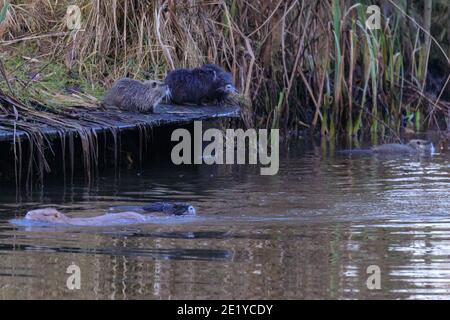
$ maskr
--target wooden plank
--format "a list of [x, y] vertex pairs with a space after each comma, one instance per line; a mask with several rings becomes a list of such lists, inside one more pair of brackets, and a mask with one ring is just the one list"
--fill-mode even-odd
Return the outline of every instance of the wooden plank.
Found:
[[[77, 123], [84, 130], [97, 133], [113, 130], [130, 130], [145, 126], [151, 127], [175, 124], [186, 124], [198, 120], [202, 120], [226, 118], [236, 118], [240, 117], [240, 108], [237, 106], [181, 106], [161, 104], [155, 108], [154, 113], [141, 113], [129, 112], [118, 110], [106, 110], [86, 111], [77, 115], [73, 121]], [[48, 127], [40, 127], [36, 124], [37, 128], [43, 133], [48, 136], [53, 136], [77, 132], [77, 130], [70, 128], [65, 129]], [[0, 130], [0, 141], [8, 141], [12, 142], [14, 139], [14, 134], [13, 130]], [[16, 131], [16, 137], [27, 138], [26, 132], [22, 131]]]

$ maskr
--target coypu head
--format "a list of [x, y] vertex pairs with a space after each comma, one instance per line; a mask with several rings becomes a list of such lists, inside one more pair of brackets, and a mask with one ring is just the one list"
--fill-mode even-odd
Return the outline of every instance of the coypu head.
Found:
[[150, 88], [151, 95], [153, 99], [152, 103], [153, 107], [160, 103], [166, 97], [170, 99], [171, 95], [171, 93], [168, 85], [167, 85], [163, 82], [155, 80], [147, 80], [143, 82], [146, 86]]
[[157, 93], [158, 93], [164, 96], [162, 97], [169, 96], [170, 96], [170, 90], [168, 86], [163, 82], [155, 80], [147, 80], [143, 82], [146, 86], [150, 88]]
[[38, 221], [44, 222], [59, 223], [67, 222], [69, 218], [57, 210], [53, 208], [45, 208], [43, 209], [39, 209], [30, 211], [26, 214], [25, 219], [29, 220]]
[[214, 76], [214, 83], [215, 91], [220, 95], [225, 96], [229, 94], [234, 94], [238, 93], [238, 92], [234, 85], [231, 74], [225, 71], [220, 67], [214, 64], [206, 64], [201, 67], [201, 69], [213, 72]]
[[428, 153], [433, 153], [434, 151], [434, 147], [432, 143], [432, 142], [426, 140], [418, 139], [412, 139], [414, 140], [410, 140], [407, 145], [411, 147], [415, 150], [419, 152]]
[[181, 204], [175, 203], [173, 206], [172, 210], [170, 210], [170, 214], [177, 215], [188, 215], [193, 216], [191, 215], [196, 215], [196, 211], [194, 207], [191, 205], [185, 204]]

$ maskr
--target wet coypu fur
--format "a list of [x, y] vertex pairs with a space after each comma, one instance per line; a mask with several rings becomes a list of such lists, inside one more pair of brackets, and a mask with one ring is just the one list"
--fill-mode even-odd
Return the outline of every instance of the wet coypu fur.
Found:
[[72, 218], [67, 216], [54, 208], [46, 208], [31, 210], [25, 216], [25, 220], [39, 222], [64, 225], [87, 226], [104, 226], [137, 223], [143, 223], [147, 222], [147, 219], [158, 216], [160, 214], [167, 216], [196, 216], [196, 211], [194, 207], [185, 203], [176, 203], [156, 202], [142, 206], [117, 206], [110, 209], [116, 210], [127, 210], [122, 212], [107, 213], [99, 216], [90, 217]]
[[142, 82], [141, 81], [128, 78], [122, 78], [115, 82], [111, 89], [107, 92], [103, 101], [103, 105], [107, 108], [114, 107], [124, 110], [142, 112], [152, 112], [154, 107], [161, 102], [161, 100], [169, 94], [168, 88], [164, 83], [153, 80], [149, 80]]
[[408, 143], [404, 144], [400, 143], [391, 143], [374, 146], [369, 149], [363, 149], [341, 150], [337, 152], [341, 154], [360, 155], [375, 155], [386, 156], [417, 155], [430, 155], [434, 153], [435, 149], [433, 143], [430, 141], [419, 139], [411, 139]]
[[192, 69], [177, 69], [170, 72], [165, 79], [165, 84], [170, 88], [170, 100], [176, 104], [185, 104], [187, 103], [199, 105], [206, 102], [215, 102], [222, 104], [230, 93], [237, 93], [231, 75], [220, 67], [213, 64], [206, 64], [201, 67]]
[[428, 141], [420, 139], [414, 139], [405, 144], [400, 144], [396, 143], [379, 145], [380, 146], [375, 146], [371, 149], [374, 153], [383, 154], [389, 154], [410, 153], [408, 154], [415, 153], [433, 153], [434, 147], [432, 143]]

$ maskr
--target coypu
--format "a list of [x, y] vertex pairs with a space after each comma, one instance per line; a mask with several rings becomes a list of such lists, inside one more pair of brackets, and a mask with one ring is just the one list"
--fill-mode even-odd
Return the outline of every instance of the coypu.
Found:
[[175, 216], [184, 215], [193, 215], [197, 214], [195, 208], [191, 205], [183, 203], [172, 203], [160, 202], [157, 202], [150, 204], [142, 207], [143, 210], [149, 212], [161, 212], [170, 215], [177, 215]]
[[414, 139], [405, 144], [398, 144], [394, 143], [390, 144], [385, 144], [373, 147], [371, 149], [374, 153], [383, 154], [400, 154], [405, 153], [403, 154], [424, 153], [433, 153], [434, 149], [433, 144], [429, 141], [418, 139]]
[[[54, 208], [44, 208], [30, 211], [25, 215], [25, 220], [62, 225], [85, 226], [105, 226], [131, 224], [142, 223], [148, 222], [148, 218], [155, 217], [155, 214], [142, 214], [134, 211], [130, 211], [111, 213], [93, 217], [79, 218], [71, 218], [60, 212]], [[141, 210], [154, 213], [162, 213], [166, 215], [173, 215], [177, 216], [186, 215], [192, 216], [196, 214], [195, 208], [191, 205], [178, 203], [174, 204], [162, 203], [156, 203], [141, 207], [123, 206], [114, 207], [113, 209], [124, 209], [128, 210], [132, 209]]]
[[140, 211], [156, 213], [162, 213], [168, 215], [173, 215], [177, 216], [186, 215], [195, 215], [196, 211], [194, 207], [186, 203], [176, 202], [177, 203], [159, 202], [155, 202], [150, 204], [142, 206], [116, 206], [109, 209], [112, 211], [122, 210], [125, 211]]
[[128, 78], [122, 78], [117, 81], [114, 84], [104, 97], [103, 104], [106, 107], [117, 107], [123, 110], [143, 112], [152, 112], [154, 107], [161, 102], [163, 98], [169, 95], [169, 88], [163, 83], [158, 81], [152, 80], [141, 81]]
[[369, 155], [373, 154], [380, 155], [391, 155], [424, 154], [430, 154], [434, 153], [434, 148], [433, 144], [429, 141], [418, 139], [413, 139], [406, 144], [394, 143], [378, 145], [373, 147], [369, 149], [364, 149], [342, 150], [338, 153], [345, 154], [352, 154]]
[[231, 75], [223, 70], [221, 67], [211, 64], [206, 64], [201, 67], [192, 69], [177, 69], [169, 72], [165, 80], [165, 84], [170, 88], [170, 100], [176, 104], [183, 104], [190, 103], [200, 105], [205, 102], [212, 102], [216, 101], [220, 104], [224, 102], [228, 94], [237, 92], [233, 83]]
[[146, 220], [145, 216], [134, 212], [124, 212], [113, 214], [107, 214], [99, 216], [84, 218], [72, 218], [68, 217], [54, 208], [46, 208], [44, 209], [39, 209], [30, 211], [26, 214], [25, 219], [26, 220], [56, 224], [80, 226], [94, 226], [115, 225], [137, 223], [144, 223]]

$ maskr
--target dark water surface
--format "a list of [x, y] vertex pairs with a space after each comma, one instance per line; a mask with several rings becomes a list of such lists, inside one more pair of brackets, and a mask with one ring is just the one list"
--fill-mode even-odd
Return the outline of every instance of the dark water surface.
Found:
[[[203, 166], [180, 168], [159, 166], [102, 175], [88, 187], [82, 178], [66, 185], [59, 181], [47, 181], [43, 188], [24, 193], [17, 199], [13, 188], [0, 187], [0, 299], [30, 298], [141, 299], [218, 298], [222, 299], [337, 298], [450, 298], [450, 156], [444, 154], [431, 157], [381, 158], [367, 156], [323, 155], [320, 148], [307, 151], [301, 143], [292, 145], [287, 155], [283, 155], [279, 174], [275, 176], [259, 176], [259, 169], [252, 166]], [[157, 200], [178, 200], [191, 202], [197, 208], [198, 216], [193, 219], [176, 218], [145, 225], [102, 228], [27, 228], [11, 225], [8, 220], [22, 217], [27, 210], [45, 205], [54, 206], [71, 216], [89, 216], [101, 214], [112, 205], [139, 204]], [[73, 262], [81, 268], [81, 289], [71, 291], [66, 287], [67, 269]], [[371, 265], [379, 266], [381, 273], [381, 290], [367, 289], [367, 268]]]

